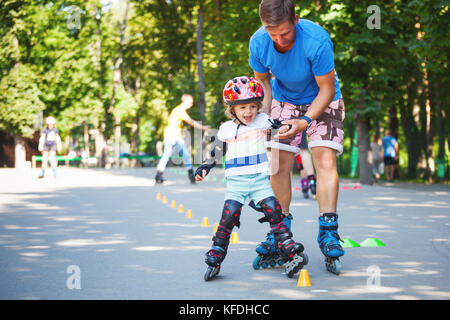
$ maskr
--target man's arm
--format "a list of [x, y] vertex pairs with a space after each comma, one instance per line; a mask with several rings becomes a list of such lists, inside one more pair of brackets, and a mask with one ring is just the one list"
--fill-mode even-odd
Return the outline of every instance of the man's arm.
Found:
[[[306, 116], [313, 120], [317, 119], [329, 105], [332, 101], [335, 95], [335, 78], [334, 80], [335, 73], [334, 69], [327, 74], [320, 76], [315, 76], [316, 81], [320, 91], [308, 109], [305, 115]], [[286, 132], [277, 134], [275, 138], [283, 139], [291, 137], [300, 132], [305, 130], [308, 126], [308, 122], [303, 119], [293, 119], [289, 120], [283, 121], [283, 124], [291, 124], [292, 126], [290, 130]]]
[[199, 123], [198, 122], [193, 120], [192, 118], [188, 117], [187, 118], [183, 118], [183, 122], [184, 121], [193, 127], [202, 130], [207, 130], [211, 127], [207, 126], [204, 126]]
[[272, 90], [270, 82], [270, 74], [269, 72], [263, 73], [254, 72], [256, 80], [257, 79], [262, 84], [264, 92], [264, 99], [262, 103], [262, 112], [263, 112], [270, 116], [271, 107], [272, 101]]

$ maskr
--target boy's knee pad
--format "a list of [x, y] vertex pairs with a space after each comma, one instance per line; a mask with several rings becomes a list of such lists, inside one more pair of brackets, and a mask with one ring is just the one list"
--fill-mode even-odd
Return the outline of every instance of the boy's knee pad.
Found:
[[261, 210], [264, 214], [264, 217], [258, 220], [262, 223], [265, 222], [269, 222], [270, 225], [277, 224], [281, 222], [285, 217], [283, 213], [282, 214], [281, 206], [278, 201], [274, 196], [273, 196], [266, 198], [259, 202], [260, 208], [261, 206]]
[[240, 219], [241, 211], [243, 204], [237, 201], [228, 199], [230, 200], [225, 201], [224, 207], [222, 213], [220, 224], [221, 225], [230, 230], [235, 226], [239, 227], [240, 225]]

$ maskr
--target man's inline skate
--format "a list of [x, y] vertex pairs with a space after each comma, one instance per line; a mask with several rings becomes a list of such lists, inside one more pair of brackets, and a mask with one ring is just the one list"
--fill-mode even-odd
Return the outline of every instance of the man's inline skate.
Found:
[[325, 265], [327, 270], [337, 275], [341, 272], [341, 265], [339, 257], [343, 256], [345, 252], [339, 242], [341, 240], [337, 232], [338, 226], [338, 215], [335, 213], [325, 213], [319, 217], [319, 229], [318, 240], [319, 246], [321, 250], [325, 257]]
[[159, 171], [158, 170], [155, 176], [155, 181], [157, 184], [161, 184], [167, 179], [164, 179], [163, 174], [163, 172]]

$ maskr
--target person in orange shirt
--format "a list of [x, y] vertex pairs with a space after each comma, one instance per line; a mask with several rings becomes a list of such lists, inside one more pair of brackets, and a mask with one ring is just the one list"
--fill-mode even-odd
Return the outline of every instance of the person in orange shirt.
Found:
[[183, 94], [181, 100], [181, 104], [173, 109], [169, 116], [168, 125], [165, 130], [164, 135], [164, 152], [157, 166], [157, 172], [155, 178], [155, 183], [162, 183], [165, 181], [163, 174], [166, 166], [172, 153], [173, 147], [176, 146], [180, 151], [185, 165], [188, 170], [188, 177], [191, 183], [195, 183], [195, 179], [192, 167], [191, 156], [187, 148], [184, 140], [182, 136], [182, 123], [185, 122], [198, 129], [205, 131], [209, 129], [209, 126], [205, 126], [195, 121], [185, 111], [193, 106], [193, 97], [189, 94]]

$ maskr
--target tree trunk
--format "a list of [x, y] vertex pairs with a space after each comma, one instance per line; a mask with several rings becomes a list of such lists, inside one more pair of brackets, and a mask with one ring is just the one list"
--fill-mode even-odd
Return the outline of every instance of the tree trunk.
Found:
[[426, 137], [425, 144], [427, 160], [427, 174], [428, 182], [431, 183], [433, 182], [433, 176], [435, 171], [434, 154], [433, 146], [434, 138], [434, 112], [432, 112], [432, 105], [435, 109], [435, 96], [434, 91], [430, 82], [431, 76], [431, 72], [425, 68], [424, 73], [426, 101], [425, 107], [426, 113]]
[[203, 12], [202, 5], [200, 2], [197, 18], [197, 27], [196, 31], [197, 35], [196, 43], [197, 59], [197, 64], [198, 86], [199, 93], [198, 110], [200, 115], [203, 120], [205, 117], [206, 104], [205, 99], [205, 82], [203, 68], [203, 41], [204, 43], [203, 36]]
[[359, 164], [359, 169], [360, 183], [362, 184], [373, 185], [372, 170], [371, 165], [369, 161], [370, 139], [369, 135], [370, 121], [364, 117], [360, 116], [356, 118], [356, 123], [358, 138]]
[[414, 111], [414, 103], [417, 92], [417, 83], [413, 80], [407, 85], [407, 97], [405, 101], [401, 100], [404, 103], [400, 103], [400, 109], [401, 121], [405, 137], [407, 150], [408, 154], [408, 165], [407, 174], [409, 178], [414, 178], [417, 174], [417, 165], [419, 157], [420, 150], [418, 142], [419, 134], [419, 130], [414, 118], [413, 109]]
[[20, 134], [16, 134], [14, 135], [15, 153], [15, 168], [17, 169], [21, 169], [25, 168], [26, 156], [25, 142], [23, 138]]
[[114, 65], [114, 72], [113, 81], [112, 94], [110, 102], [110, 106], [108, 112], [113, 114], [114, 118], [115, 128], [114, 132], [115, 142], [115, 165], [118, 169], [120, 166], [120, 139], [121, 133], [120, 122], [120, 118], [118, 115], [118, 110], [115, 110], [115, 106], [116, 92], [118, 86], [121, 80], [121, 73], [120, 69], [123, 59], [124, 35], [127, 25], [127, 20], [130, 2], [130, 0], [127, 0], [125, 12], [123, 20], [120, 29], [120, 37], [118, 57], [117, 58]]
[[[95, 54], [92, 58], [94, 67], [96, 67], [98, 74], [98, 80], [100, 88], [98, 92], [98, 97], [99, 101], [103, 102], [103, 105], [105, 113], [105, 119], [100, 122], [98, 115], [97, 110], [94, 110], [94, 119], [95, 139], [95, 156], [98, 160], [97, 165], [99, 167], [104, 168], [106, 164], [106, 127], [106, 120], [108, 116], [106, 106], [103, 101], [103, 96], [102, 91], [106, 87], [105, 80], [105, 65], [102, 58], [102, 43], [101, 20], [101, 8], [94, 8], [92, 15], [96, 21], [96, 30], [95, 30], [97, 38], [95, 45]], [[86, 168], [88, 165], [86, 157]]]
[[86, 122], [84, 125], [84, 136], [83, 134], [84, 140], [84, 145], [85, 143], [84, 150], [87, 158], [89, 158], [90, 154], [89, 145], [89, 136], [88, 125]]

